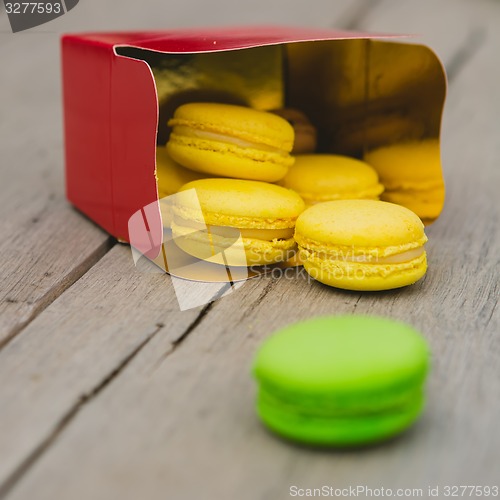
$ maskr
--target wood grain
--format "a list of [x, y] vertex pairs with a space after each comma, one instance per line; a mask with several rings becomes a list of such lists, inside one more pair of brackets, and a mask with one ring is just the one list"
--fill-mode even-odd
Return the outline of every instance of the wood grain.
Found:
[[[62, 137], [59, 87], [57, 82], [58, 58], [49, 39], [35, 40], [36, 36], [11, 35], [16, 40], [0, 46], [0, 61], [10, 71], [2, 71], [2, 90], [0, 97], [2, 116], [0, 123], [0, 169], [2, 181], [0, 185], [0, 256], [0, 347], [18, 332], [54, 299], [86, 272], [110, 248], [111, 240], [107, 235], [72, 209], [64, 199], [62, 159]], [[12, 56], [16, 54], [31, 54], [30, 59]], [[0, 40], [4, 41], [7, 35], [0, 34]]]
[[[7, 478], [39, 448], [47, 444], [81, 404], [91, 398], [119, 372], [123, 366], [149, 339], [158, 333], [173, 347], [199, 315], [203, 308], [197, 308], [181, 313], [169, 277], [155, 268], [154, 272], [140, 272], [134, 268], [130, 248], [118, 244], [84, 276], [55, 301], [0, 353], [0, 450], [0, 477]], [[192, 299], [196, 301], [197, 287]]]
[[[428, 231], [429, 274], [413, 287], [391, 292], [364, 294], [341, 292], [310, 281], [303, 275], [250, 280], [239, 290], [203, 309], [179, 312], [167, 277], [155, 274], [141, 274], [133, 269], [127, 247], [117, 246], [45, 310], [0, 353], [0, 477], [7, 481], [3, 491], [9, 499], [165, 499], [289, 499], [289, 486], [311, 487], [363, 484], [390, 487], [424, 487], [436, 484], [491, 484], [498, 481], [500, 436], [496, 430], [500, 406], [500, 319], [497, 311], [499, 242], [497, 189], [499, 178], [498, 118], [500, 111], [498, 92], [500, 70], [494, 63], [500, 39], [493, 27], [500, 19], [500, 5], [482, 0], [474, 4], [483, 34], [482, 45], [466, 59], [452, 81], [444, 121], [443, 156], [448, 196], [443, 216]], [[274, 438], [258, 424], [253, 408], [255, 388], [248, 371], [257, 346], [278, 327], [314, 315], [353, 312], [383, 315], [411, 322], [427, 336], [434, 354], [428, 409], [417, 426], [394, 442], [367, 450], [338, 453], [297, 447]], [[453, 38], [439, 43], [448, 48], [446, 59], [453, 62], [464, 46], [454, 31], [439, 30], [434, 39]], [[365, 27], [384, 31], [375, 19], [395, 15], [382, 1]], [[469, 11], [459, 2], [453, 15], [467, 26]], [[401, 17], [421, 15], [417, 2], [408, 10]], [[447, 22], [448, 11], [437, 8], [442, 24]]]

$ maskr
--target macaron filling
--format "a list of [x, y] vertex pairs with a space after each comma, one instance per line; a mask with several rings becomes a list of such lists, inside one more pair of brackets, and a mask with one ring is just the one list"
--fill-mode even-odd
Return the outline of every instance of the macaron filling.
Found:
[[358, 391], [354, 395], [347, 389], [338, 388], [330, 393], [321, 391], [317, 394], [313, 391], [287, 390], [275, 385], [269, 384], [264, 381], [260, 383], [258, 395], [259, 400], [270, 406], [278, 406], [289, 411], [306, 415], [337, 417], [377, 414], [397, 411], [407, 406], [423, 396], [422, 386], [425, 376], [419, 373], [407, 379], [394, 381], [394, 385], [381, 386], [364, 392]]
[[[316, 262], [321, 263], [321, 267], [326, 268], [340, 264], [353, 264], [366, 265], [375, 268], [390, 265], [398, 266], [403, 265], [413, 264], [426, 258], [425, 248], [421, 247], [413, 249], [386, 257], [378, 257], [377, 255], [363, 254], [356, 255], [340, 252], [336, 255], [327, 254], [324, 252], [312, 250], [299, 246], [300, 257], [303, 261]], [[399, 267], [394, 267], [393, 270], [397, 271]]]
[[260, 399], [257, 403], [257, 411], [262, 421], [274, 432], [286, 438], [312, 445], [328, 447], [357, 447], [383, 441], [403, 431], [414, 423], [424, 408], [424, 399], [422, 395], [420, 398], [413, 401], [409, 401], [407, 405], [384, 411], [354, 415], [319, 415], [308, 413], [290, 411], [278, 405], [270, 405]]
[[315, 240], [302, 234], [296, 229], [294, 236], [298, 244], [301, 249], [324, 259], [357, 262], [377, 263], [390, 262], [393, 257], [395, 262], [403, 262], [420, 256], [424, 253], [424, 246], [428, 241], [426, 235], [412, 242], [401, 245], [381, 246], [366, 246], [348, 245], [337, 244], [332, 241], [325, 241]]
[[328, 201], [347, 199], [367, 199], [378, 200], [380, 195], [384, 191], [384, 187], [380, 184], [377, 184], [355, 192], [341, 192], [324, 194], [320, 193], [308, 193], [297, 191], [298, 193], [308, 205], [312, 205]]
[[414, 259], [418, 258], [423, 255], [425, 251], [423, 247], [419, 247], [400, 253], [392, 255], [385, 257], [381, 257], [370, 255], [346, 255], [342, 256], [341, 260], [348, 262], [359, 262], [371, 264], [401, 263], [410, 261]]
[[293, 238], [294, 228], [289, 228], [287, 229], [239, 229], [242, 237], [244, 238], [257, 239], [268, 241], [272, 241], [278, 239], [288, 239]]
[[244, 140], [234, 136], [205, 130], [200, 130], [184, 126], [175, 126], [173, 133], [175, 135], [181, 135], [187, 137], [191, 137], [230, 144], [243, 148], [247, 148], [262, 151], [275, 152], [287, 154], [287, 151], [265, 144]]
[[[188, 221], [184, 224], [178, 218], [171, 224], [175, 243], [186, 252], [201, 259], [221, 264], [238, 266], [267, 265], [287, 260], [296, 252], [296, 243], [292, 236], [288, 238], [282, 237], [293, 233], [293, 229], [253, 229], [243, 230], [230, 226], [214, 226]], [[220, 257], [224, 252], [226, 261], [222, 262]]]
[[293, 238], [294, 228], [279, 228], [275, 229], [267, 228], [240, 228], [232, 226], [221, 226], [208, 224], [194, 220], [185, 219], [176, 215], [174, 220], [177, 226], [181, 226], [185, 228], [190, 228], [203, 231], [204, 230], [212, 234], [227, 237], [228, 231], [232, 229], [237, 230], [242, 238], [263, 240], [264, 241], [272, 241], [280, 239], [289, 239]]
[[[307, 272], [314, 278], [320, 280], [327, 279], [328, 283], [341, 288], [349, 284], [349, 289], [358, 290], [379, 290], [393, 288], [392, 279], [397, 280], [410, 276], [414, 283], [425, 274], [427, 258], [425, 252], [419, 257], [407, 261], [395, 263], [367, 262], [356, 262], [321, 258], [316, 254], [305, 251], [299, 247], [299, 255]], [[370, 284], [370, 279], [383, 280], [383, 282]]]
[[351, 395], [350, 401], [345, 401], [341, 404], [328, 405], [328, 396], [335, 403], [338, 395], [320, 394], [316, 398], [306, 395], [288, 395], [287, 399], [282, 399], [275, 393], [265, 391], [261, 386], [258, 396], [258, 404], [292, 415], [329, 420], [344, 419], [364, 419], [371, 416], [384, 416], [404, 412], [409, 408], [413, 407], [416, 402], [421, 406], [424, 398], [422, 387], [408, 388], [403, 395], [389, 393], [385, 396], [377, 393], [367, 394], [368, 398], [360, 401], [360, 395]]
[[[272, 182], [279, 180], [285, 175], [288, 168], [294, 163], [295, 159], [285, 150], [278, 149], [259, 143], [245, 142], [243, 147], [228, 140], [223, 141], [197, 137], [192, 135], [180, 134], [173, 132], [167, 144], [167, 150], [173, 159], [184, 166], [195, 170], [214, 174], [218, 176], [229, 176], [228, 167], [232, 175], [236, 175], [234, 169], [243, 162], [246, 169], [244, 174], [239, 174], [243, 179], [256, 180], [259, 175], [259, 168], [266, 168], [270, 166], [278, 168], [279, 172], [273, 172], [271, 175], [257, 179]], [[191, 155], [196, 152], [195, 158]]]

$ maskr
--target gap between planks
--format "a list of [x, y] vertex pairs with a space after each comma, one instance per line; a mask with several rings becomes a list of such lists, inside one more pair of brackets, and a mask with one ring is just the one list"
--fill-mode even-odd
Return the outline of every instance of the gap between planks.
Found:
[[87, 394], [82, 395], [79, 401], [72, 407], [68, 411], [55, 426], [53, 430], [33, 451], [4, 482], [0, 486], [0, 499], [4, 498], [23, 475], [44, 452], [57, 438], [71, 420], [75, 418], [79, 411], [94, 398], [120, 374], [132, 360], [165, 325], [159, 323], [155, 330], [144, 340], [128, 355], [96, 386]]
[[[74, 418], [78, 415], [80, 411], [103, 391], [113, 380], [117, 378], [136, 357], [165, 326], [164, 322], [159, 321], [155, 325], [154, 330], [148, 334], [135, 346], [106, 373], [88, 390], [81, 395], [77, 400], [61, 417], [54, 425], [52, 429], [14, 470], [8, 474], [0, 486], [0, 498], [5, 498], [22, 477], [55, 441]], [[210, 284], [206, 287], [212, 298], [177, 335], [169, 340], [169, 348], [162, 357], [161, 361], [175, 352], [188, 336], [200, 323], [210, 310], [217, 299], [226, 293], [229, 285], [225, 283], [220, 284]], [[115, 254], [121, 254], [121, 260], [116, 265], [123, 265], [127, 252], [119, 245]], [[163, 272], [153, 272], [162, 279], [167, 278]], [[113, 261], [115, 257], [111, 254], [107, 261]], [[105, 261], [101, 267], [107, 268]], [[92, 270], [99, 275], [99, 270]], [[76, 287], [81, 285], [75, 283]]]
[[[5, 338], [0, 340], [0, 350], [4, 348], [7, 344], [19, 334], [42, 312], [53, 302], [68, 289], [72, 286], [84, 275], [105, 255], [107, 254], [116, 243], [113, 237], [109, 237], [101, 244], [82, 262], [76, 267], [55, 286], [48, 290], [44, 296], [40, 299], [38, 304], [32, 311], [28, 318], [14, 327]], [[5, 298], [6, 302], [12, 302], [14, 299]]]

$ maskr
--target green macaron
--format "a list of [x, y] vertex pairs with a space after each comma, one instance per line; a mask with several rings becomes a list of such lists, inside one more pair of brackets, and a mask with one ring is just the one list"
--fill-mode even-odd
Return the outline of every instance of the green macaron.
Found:
[[424, 405], [424, 384], [429, 367], [429, 348], [424, 338], [409, 325], [384, 318], [361, 316], [338, 316], [317, 318], [287, 326], [265, 341], [256, 355], [253, 372], [259, 384], [257, 411], [262, 421], [273, 431], [286, 438], [311, 445], [344, 447], [365, 445], [388, 439], [409, 427], [419, 417]]

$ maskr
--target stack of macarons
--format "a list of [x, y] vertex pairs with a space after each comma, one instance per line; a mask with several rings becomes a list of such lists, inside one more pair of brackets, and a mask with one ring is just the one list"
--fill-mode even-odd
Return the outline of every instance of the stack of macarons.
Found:
[[[419, 279], [426, 273], [425, 236], [421, 219], [406, 207], [412, 204], [411, 195], [418, 187], [416, 181], [408, 190], [387, 171], [394, 171], [398, 152], [373, 151], [362, 160], [341, 155], [315, 153], [317, 138], [316, 129], [301, 111], [286, 108], [269, 112], [234, 105], [198, 102], [181, 105], [168, 122], [171, 132], [167, 144], [157, 148], [157, 176], [160, 197], [195, 189], [199, 204], [195, 211], [189, 197], [179, 196], [174, 204], [162, 210], [164, 225], [172, 229], [174, 240], [183, 251], [197, 258], [221, 264], [221, 251], [240, 241], [246, 261], [239, 258], [231, 264], [246, 266], [286, 263], [290, 265], [302, 264], [315, 279], [331, 286], [356, 290], [381, 290], [408, 285]], [[436, 206], [429, 208], [427, 221], [436, 216]], [[386, 196], [383, 180], [388, 179]], [[414, 177], [426, 178], [423, 171]], [[430, 194], [435, 185], [426, 188]]]
[[[297, 193], [276, 185], [257, 181], [223, 178], [208, 178], [188, 183], [182, 187], [178, 197], [172, 205], [173, 217], [171, 227], [174, 240], [186, 253], [207, 261], [232, 266], [243, 266], [266, 265], [284, 261], [293, 256], [297, 247], [294, 238], [294, 229], [297, 218], [304, 211], [304, 202]], [[195, 190], [197, 197], [185, 196], [190, 190]]]
[[[189, 103], [179, 107], [169, 122], [172, 131], [164, 152], [175, 162], [199, 176], [181, 187], [175, 186], [176, 192], [194, 189], [198, 195], [199, 208], [193, 209], [190, 197], [178, 196], [172, 206], [173, 219], [171, 225], [174, 241], [186, 252], [198, 258], [218, 263], [224, 257], [226, 264], [251, 266], [272, 264], [285, 261], [295, 253], [297, 246], [293, 237], [295, 221], [305, 207], [303, 200], [297, 193], [273, 183], [282, 179], [295, 160], [291, 154], [295, 138], [294, 129], [287, 120], [273, 113], [233, 105], [210, 103]], [[235, 246], [236, 240], [243, 242], [246, 260], [241, 262], [241, 254]], [[242, 239], [235, 238], [230, 228], [237, 229]]]

